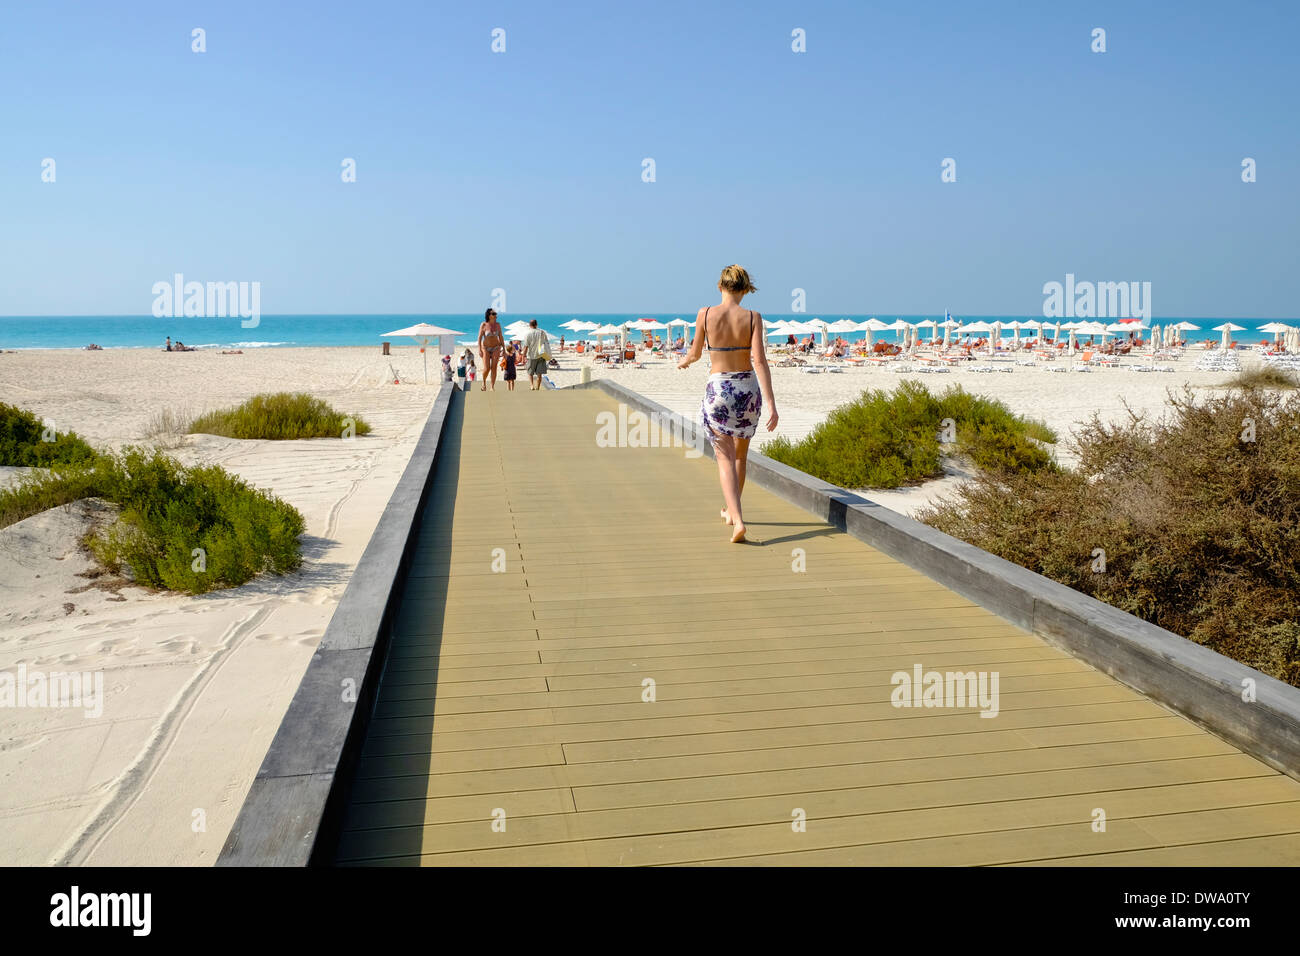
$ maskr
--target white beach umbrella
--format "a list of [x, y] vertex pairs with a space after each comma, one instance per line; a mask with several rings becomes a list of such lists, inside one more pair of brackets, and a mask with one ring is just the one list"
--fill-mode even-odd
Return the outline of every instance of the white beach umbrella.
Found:
[[915, 324], [915, 327], [918, 331], [925, 327], [929, 327], [932, 333], [930, 338], [931, 344], [934, 344], [937, 334], [939, 324], [938, 320], [932, 319], [923, 319]]
[[668, 326], [671, 328], [676, 327], [681, 328], [684, 339], [686, 336], [686, 328], [696, 325], [694, 321], [688, 321], [678, 317], [668, 321]]
[[589, 326], [590, 324], [574, 318], [565, 323], [562, 323], [560, 327], [574, 331], [581, 331], [585, 327]]
[[779, 322], [766, 328], [765, 337], [783, 336], [792, 334], [794, 330], [787, 322]]
[[427, 385], [427, 349], [430, 339], [440, 339], [444, 336], [452, 336], [466, 333], [435, 326], [427, 323], [419, 323], [405, 328], [382, 334], [386, 337], [404, 336], [414, 338], [420, 345], [420, 349], [424, 362], [424, 380]]
[[902, 337], [897, 334], [911, 328], [910, 324], [901, 319], [896, 319], [894, 322], [889, 324], [884, 327], [884, 330], [891, 330], [896, 332], [896, 340]]
[[652, 318], [640, 318], [627, 325], [631, 329], [643, 333], [649, 332], [652, 333], [658, 330], [666, 330], [668, 326]]
[[1279, 322], [1272, 322], [1265, 325], [1258, 327], [1257, 331], [1274, 334], [1274, 344], [1277, 345], [1281, 339], [1282, 335], [1290, 331], [1291, 327]]
[[1106, 326], [1099, 322], [1091, 321], [1089, 322], [1081, 322], [1076, 324], [1075, 332], [1080, 336], [1085, 335], [1094, 336], [1099, 335], [1103, 335], [1103, 342], [1108, 330]]
[[846, 332], [853, 332], [858, 330], [858, 324], [848, 319], [842, 319], [832, 323], [828, 327], [828, 331], [838, 334]]
[[856, 329], [864, 333], [864, 346], [869, 350], [872, 344], [872, 338], [873, 332], [879, 330], [879, 326], [884, 325], [875, 319], [870, 319], [857, 324]]
[[1245, 331], [1246, 329], [1233, 323], [1229, 322], [1212, 328], [1216, 331], [1222, 331], [1222, 347], [1225, 351], [1229, 349], [1231, 344], [1231, 333], [1237, 331]]
[[1195, 331], [1200, 330], [1200, 326], [1194, 324], [1186, 321], [1182, 321], [1171, 327], [1178, 330], [1177, 340], [1178, 344], [1182, 344], [1184, 340], [1183, 332], [1188, 331]]
[[821, 344], [825, 347], [827, 339], [827, 331], [829, 327], [829, 323], [820, 318], [814, 318], [804, 323], [821, 336]]

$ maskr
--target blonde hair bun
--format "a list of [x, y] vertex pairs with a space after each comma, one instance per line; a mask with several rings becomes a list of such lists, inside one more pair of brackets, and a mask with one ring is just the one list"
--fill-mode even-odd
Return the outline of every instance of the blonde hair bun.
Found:
[[745, 294], [759, 291], [753, 284], [749, 274], [744, 268], [736, 264], [732, 264], [722, 270], [719, 285], [722, 290], [738, 294]]

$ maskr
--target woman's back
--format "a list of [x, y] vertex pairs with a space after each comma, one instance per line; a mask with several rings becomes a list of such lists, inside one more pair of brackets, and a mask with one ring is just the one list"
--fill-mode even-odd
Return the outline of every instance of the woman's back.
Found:
[[760, 329], [761, 321], [759, 314], [736, 305], [728, 304], [701, 309], [697, 317], [697, 333], [705, 336], [706, 347], [710, 350], [711, 372], [735, 372], [752, 370], [752, 343], [755, 330]]

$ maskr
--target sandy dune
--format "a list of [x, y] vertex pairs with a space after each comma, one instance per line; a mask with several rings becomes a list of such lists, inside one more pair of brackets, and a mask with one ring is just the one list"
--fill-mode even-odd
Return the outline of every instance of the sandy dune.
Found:
[[185, 461], [216, 463], [297, 506], [307, 520], [303, 570], [288, 577], [259, 579], [239, 588], [198, 597], [159, 593], [79, 577], [93, 567], [77, 543], [87, 526], [86, 508], [56, 509], [0, 531], [0, 671], [103, 672], [103, 716], [71, 708], [0, 708], [0, 863], [201, 864], [213, 862], [312, 653], [422, 429], [437, 386], [393, 386], [377, 349], [257, 350], [239, 356], [126, 350], [101, 352], [37, 351], [0, 355], [0, 401], [19, 404], [101, 446], [140, 442], [152, 418], [163, 407], [195, 411], [230, 404], [263, 390], [304, 389], [367, 419], [376, 431], [351, 441], [252, 442], [193, 435], [173, 451]]

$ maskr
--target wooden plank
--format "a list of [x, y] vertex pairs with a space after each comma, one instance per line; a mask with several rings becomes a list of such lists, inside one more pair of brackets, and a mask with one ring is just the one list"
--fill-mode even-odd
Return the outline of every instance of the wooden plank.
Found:
[[586, 848], [593, 865], [628, 864], [653, 865], [696, 862], [702, 853], [716, 859], [751, 857], [760, 853], [794, 853], [793, 863], [812, 851], [869, 845], [881, 853], [892, 845], [939, 834], [951, 838], [1054, 827], [1073, 828], [1079, 849], [1090, 846], [1093, 803], [1110, 807], [1109, 820], [1142, 824], [1155, 813], [1180, 814], [1239, 808], [1266, 810], [1288, 802], [1280, 775], [1267, 777], [1162, 786], [1157, 789], [1051, 795], [898, 811], [839, 814], [850, 808], [839, 793], [810, 795], [806, 833], [794, 833], [789, 799], [770, 798], [731, 805], [718, 803], [660, 807], [637, 814], [624, 810], [522, 817], [505, 834], [491, 834], [477, 821], [402, 827], [397, 831], [373, 832], [366, 849], [380, 856], [402, 856], [418, 843], [424, 847], [424, 862], [436, 865], [462, 865], [467, 862], [546, 864], [566, 843], [577, 840], [596, 845]]
[[1127, 851], [1190, 846], [1260, 837], [1295, 836], [1300, 803], [1293, 802], [1177, 814], [1162, 828], [1168, 835], [1156, 838], [1147, 829], [1158, 817], [1147, 816], [1120, 819], [1108, 824], [1106, 833], [1094, 833], [1086, 823], [971, 834], [959, 840], [937, 837], [893, 843], [861, 845], [803, 852], [697, 861], [714, 865], [811, 865], [960, 866], [1032, 863], [1088, 853], [1110, 856]]

